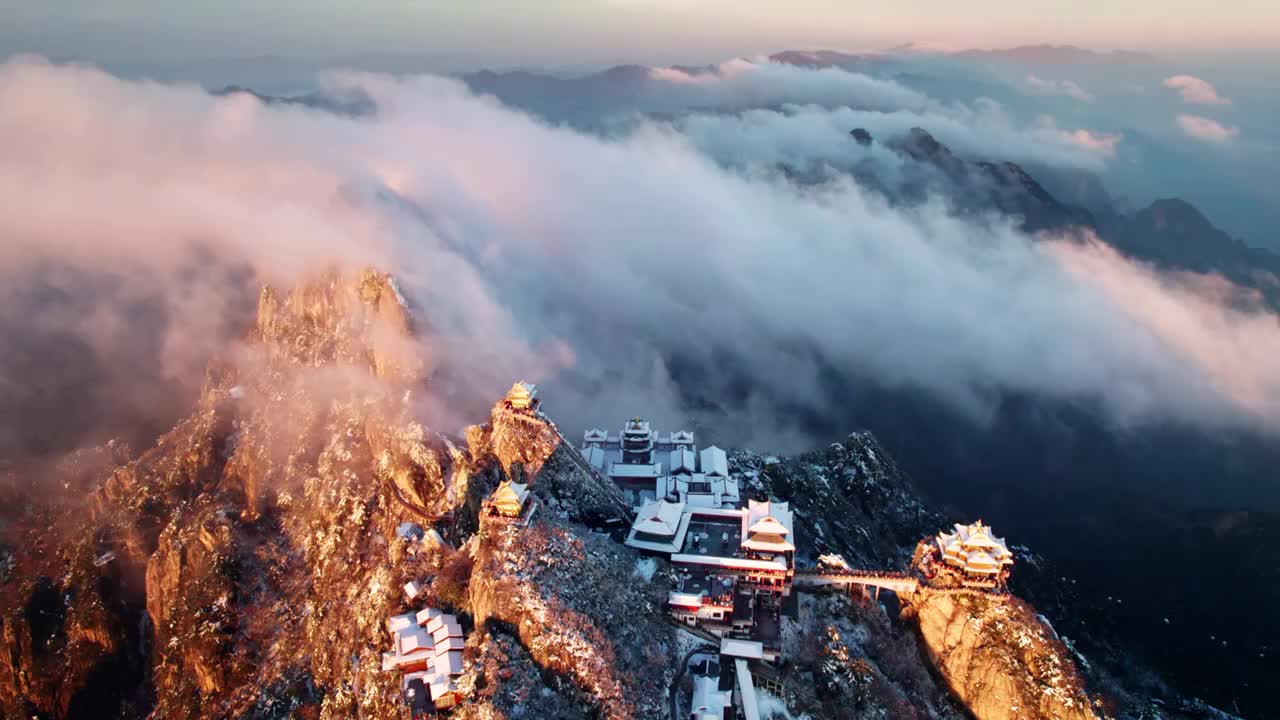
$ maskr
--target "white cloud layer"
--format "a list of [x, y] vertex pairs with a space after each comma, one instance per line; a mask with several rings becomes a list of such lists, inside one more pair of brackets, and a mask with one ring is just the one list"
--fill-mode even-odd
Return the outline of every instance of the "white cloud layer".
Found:
[[[548, 384], [548, 407], [570, 427], [643, 412], [667, 424], [688, 419], [687, 392], [743, 401], [747, 410], [716, 422], [731, 441], [786, 439], [776, 402], [820, 412], [831, 402], [820, 378], [825, 368], [925, 390], [981, 417], [995, 388], [1097, 402], [1120, 422], [1175, 419], [1199, 423], [1280, 423], [1280, 368], [1273, 362], [1280, 335], [1274, 316], [1230, 305], [1192, 282], [1172, 282], [1091, 243], [1037, 243], [1004, 224], [978, 226], [947, 215], [937, 203], [909, 211], [890, 208], [848, 182], [801, 190], [773, 173], [726, 171], [678, 132], [649, 125], [612, 141], [540, 123], [443, 79], [347, 75], [338, 83], [363, 89], [379, 104], [377, 117], [358, 119], [257, 102], [244, 96], [213, 99], [194, 89], [125, 82], [91, 71], [15, 61], [0, 70], [0, 193], [15, 211], [0, 214], [0, 268], [9, 273], [55, 261], [146, 283], [166, 294], [182, 321], [169, 324], [166, 348], [214, 342], [189, 275], [211, 257], [281, 283], [330, 264], [374, 263], [393, 269], [425, 314], [423, 350], [431, 368], [454, 384], [435, 388], [468, 413], [522, 376]], [[846, 129], [850, 122], [814, 113], [806, 119]], [[754, 144], [746, 124], [723, 129]]]

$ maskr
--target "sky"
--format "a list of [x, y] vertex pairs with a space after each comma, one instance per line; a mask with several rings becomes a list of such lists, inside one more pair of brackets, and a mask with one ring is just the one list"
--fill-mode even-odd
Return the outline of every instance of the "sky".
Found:
[[1214, 4], [1184, 0], [1132, 0], [1125, 2], [970, 0], [913, 0], [891, 3], [833, 0], [539, 0], [367, 0], [358, 3], [333, 0], [281, 0], [269, 3], [240, 0], [173, 2], [158, 0], [121, 0], [102, 4], [79, 0], [0, 0], [0, 53], [33, 52], [50, 56], [111, 62], [158, 62], [272, 54], [308, 58], [377, 53], [418, 53], [435, 57], [442, 66], [488, 64], [561, 66], [621, 62], [711, 62], [735, 55], [795, 48], [874, 49], [910, 42], [949, 47], [987, 47], [1039, 42], [1072, 43], [1101, 48], [1164, 49], [1260, 49], [1280, 47], [1280, 4], [1272, 0], [1226, 0]]

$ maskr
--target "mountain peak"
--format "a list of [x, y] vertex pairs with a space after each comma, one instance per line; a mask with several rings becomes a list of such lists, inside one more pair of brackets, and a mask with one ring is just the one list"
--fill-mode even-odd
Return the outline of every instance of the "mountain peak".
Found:
[[411, 310], [392, 275], [369, 268], [354, 273], [331, 271], [283, 292], [265, 285], [260, 292], [255, 332], [273, 358], [311, 366], [332, 363], [368, 365], [380, 379], [410, 379], [421, 366], [414, 356]]

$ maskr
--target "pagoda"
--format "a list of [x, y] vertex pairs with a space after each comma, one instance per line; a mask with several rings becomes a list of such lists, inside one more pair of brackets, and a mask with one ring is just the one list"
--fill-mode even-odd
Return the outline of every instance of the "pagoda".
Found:
[[539, 392], [536, 385], [522, 380], [514, 384], [505, 397], [505, 401], [512, 409], [522, 411], [536, 411], [540, 404]]
[[989, 526], [980, 520], [968, 525], [955, 523], [953, 533], [940, 532], [935, 539], [937, 550], [944, 565], [961, 573], [963, 584], [974, 586], [996, 586], [1004, 583], [1015, 560], [1004, 539], [995, 537]]

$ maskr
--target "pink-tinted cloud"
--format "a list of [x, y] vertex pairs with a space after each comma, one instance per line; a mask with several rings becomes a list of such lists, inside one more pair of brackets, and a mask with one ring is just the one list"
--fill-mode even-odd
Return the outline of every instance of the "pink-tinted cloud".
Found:
[[1095, 286], [1112, 299], [1114, 306], [1157, 339], [1172, 356], [1196, 366], [1211, 380], [1213, 387], [1239, 409], [1268, 423], [1280, 422], [1280, 374], [1275, 371], [1274, 359], [1280, 351], [1280, 318], [1265, 308], [1258, 293], [1242, 289], [1219, 276], [1190, 273], [1164, 274], [1144, 265], [1123, 260], [1112, 248], [1096, 242], [1085, 244], [1054, 244], [1055, 255], [1067, 270], [1084, 283]]
[[1109, 158], [1115, 156], [1117, 147], [1123, 139], [1123, 135], [1119, 133], [1096, 132], [1086, 129], [1079, 129], [1072, 131], [1060, 131], [1059, 137], [1066, 143]]
[[1230, 140], [1239, 134], [1239, 128], [1232, 126], [1226, 126], [1212, 119], [1194, 115], [1182, 114], [1177, 117], [1177, 122], [1184, 133], [1189, 136], [1206, 142], [1221, 143]]
[[1170, 77], [1164, 80], [1164, 86], [1178, 91], [1185, 102], [1192, 104], [1209, 105], [1231, 105], [1231, 100], [1220, 95], [1212, 84], [1202, 79], [1185, 74]]
[[1045, 80], [1031, 73], [1025, 80], [1025, 86], [1030, 94], [1049, 96], [1067, 96], [1085, 102], [1093, 102], [1094, 96], [1073, 80]]

